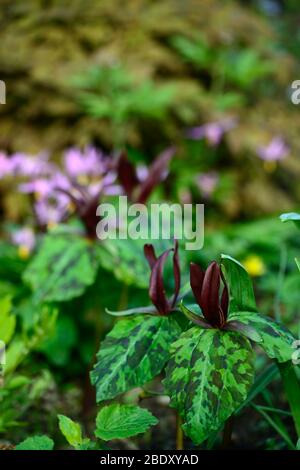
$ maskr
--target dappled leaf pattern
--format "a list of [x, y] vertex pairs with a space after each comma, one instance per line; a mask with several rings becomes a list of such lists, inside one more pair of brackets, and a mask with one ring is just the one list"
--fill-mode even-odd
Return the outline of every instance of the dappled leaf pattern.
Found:
[[172, 354], [166, 370], [165, 388], [171, 399], [171, 405], [177, 409], [182, 417], [184, 422], [183, 429], [195, 444], [200, 444], [212, 432], [219, 429], [222, 424], [246, 398], [249, 389], [252, 384], [254, 372], [252, 361], [252, 353], [249, 341], [239, 334], [215, 329], [204, 330], [194, 327], [182, 334], [172, 347]]
[[86, 288], [94, 282], [96, 276], [98, 265], [97, 259], [94, 254], [93, 246], [89, 241], [79, 237], [57, 236], [48, 235], [44, 240], [38, 252], [24, 273], [24, 279], [34, 291], [34, 296], [37, 301], [66, 301], [79, 296], [84, 292]]
[[125, 319], [118, 322], [103, 342], [97, 356], [97, 363], [91, 373], [91, 381], [96, 387], [98, 403], [99, 401], [111, 399], [124, 392], [134, 387], [140, 386], [144, 384], [160, 373], [170, 356], [170, 347], [172, 342], [177, 338], [180, 333], [180, 329], [173, 314], [167, 317], [148, 315], [138, 315], [138, 316]]
[[276, 359], [280, 362], [288, 361], [292, 359], [292, 355], [295, 350], [292, 345], [295, 339], [290, 331], [281, 324], [280, 324], [268, 317], [255, 312], [237, 312], [230, 315], [230, 321], [237, 320], [240, 322], [257, 330], [262, 340], [259, 344], [270, 358]]

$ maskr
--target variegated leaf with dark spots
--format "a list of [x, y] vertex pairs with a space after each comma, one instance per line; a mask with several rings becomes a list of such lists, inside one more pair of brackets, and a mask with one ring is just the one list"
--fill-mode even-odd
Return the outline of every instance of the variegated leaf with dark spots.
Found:
[[168, 316], [148, 315], [140, 315], [122, 320], [118, 321], [113, 329], [107, 336], [103, 342], [97, 355], [97, 362], [91, 374], [91, 378], [92, 384], [96, 386], [97, 396], [97, 402], [114, 398], [118, 395], [134, 387], [141, 386], [159, 374], [170, 357], [170, 347], [172, 342], [176, 340], [182, 331], [176, 320], [176, 315], [172, 314]]
[[172, 355], [166, 369], [166, 378], [164, 382], [165, 388], [171, 399], [171, 405], [177, 409], [182, 417], [184, 423], [183, 428], [187, 435], [198, 445], [214, 431], [219, 429], [222, 424], [243, 402], [246, 398], [253, 381], [254, 374], [251, 345], [247, 339], [238, 333], [212, 329], [203, 330], [198, 327], [194, 327], [182, 334], [172, 347]]
[[95, 256], [94, 249], [94, 245], [89, 241], [79, 236], [55, 235], [48, 235], [45, 238], [38, 252], [29, 265], [24, 274], [24, 279], [34, 291], [34, 296], [37, 301], [66, 301], [79, 296], [94, 282], [97, 272], [99, 264]]
[[237, 320], [241, 323], [250, 327], [258, 332], [262, 340], [258, 343], [260, 347], [262, 347], [268, 356], [273, 359], [277, 359], [280, 363], [292, 360], [292, 355], [295, 350], [292, 345], [295, 339], [290, 331], [281, 324], [278, 323], [268, 317], [255, 312], [248, 312], [244, 311], [242, 312], [236, 312], [231, 314], [229, 318], [230, 322]]

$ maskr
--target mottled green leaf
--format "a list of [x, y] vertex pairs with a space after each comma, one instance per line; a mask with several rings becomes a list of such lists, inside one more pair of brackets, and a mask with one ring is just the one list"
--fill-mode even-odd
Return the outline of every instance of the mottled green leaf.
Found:
[[274, 358], [281, 362], [289, 361], [292, 357], [292, 355], [295, 350], [292, 345], [295, 339], [289, 330], [280, 324], [268, 317], [255, 312], [248, 312], [238, 312], [230, 314], [230, 321], [237, 320], [240, 322], [257, 330], [262, 340], [259, 344], [270, 358]]
[[0, 300], [0, 341], [6, 344], [10, 341], [13, 335], [15, 329], [16, 321], [15, 316], [11, 314], [11, 300], [8, 296]]
[[40, 435], [42, 436], [37, 436], [29, 437], [23, 441], [15, 447], [15, 450], [29, 450], [40, 451], [38, 450], [46, 451], [53, 450], [54, 444], [53, 440], [47, 436], [45, 435]]
[[254, 371], [252, 363], [252, 353], [251, 346], [248, 340], [238, 333], [224, 331], [215, 329], [203, 330], [196, 326], [182, 334], [178, 340], [172, 346], [172, 355], [166, 369], [166, 378], [164, 382], [165, 388], [171, 399], [171, 406], [176, 407], [184, 421], [183, 429], [197, 446], [214, 431], [219, 429], [222, 424], [243, 402], [246, 398], [253, 381]]
[[97, 253], [101, 266], [108, 270], [113, 272], [117, 279], [129, 285], [135, 285], [142, 288], [146, 288], [148, 286], [150, 273], [146, 260], [143, 255], [143, 246], [146, 241], [127, 239], [129, 240], [106, 240], [97, 246]]
[[132, 405], [112, 404], [101, 409], [96, 418], [96, 428], [95, 433], [96, 437], [106, 441], [113, 439], [127, 438], [145, 432], [152, 426], [157, 424], [158, 422], [157, 418], [152, 415], [148, 410]]
[[[145, 243], [151, 243], [151, 240], [140, 239], [134, 240], [128, 239], [105, 240], [97, 245], [97, 256], [102, 267], [113, 272], [117, 279], [128, 285], [134, 285], [143, 288], [147, 288], [149, 283], [150, 271], [148, 264], [143, 253], [143, 248]], [[170, 248], [170, 242], [167, 240], [156, 240], [155, 245], [156, 253], [160, 253]]]
[[101, 345], [100, 349], [97, 356], [97, 363], [91, 373], [91, 381], [96, 386], [98, 402], [112, 398], [134, 387], [140, 386], [144, 384], [160, 373], [169, 358], [169, 352], [171, 343], [177, 338], [181, 330], [173, 314], [167, 317], [148, 315], [140, 315], [118, 321], [113, 329], [107, 336]]
[[81, 237], [66, 235], [48, 235], [45, 238], [38, 252], [29, 265], [24, 274], [24, 279], [35, 292], [35, 299], [38, 301], [66, 301], [79, 296], [84, 292], [86, 288], [94, 282], [97, 271], [98, 262], [95, 256], [93, 244]]
[[82, 433], [80, 425], [69, 418], [63, 415], [58, 415], [59, 425], [59, 427], [62, 433], [68, 442], [71, 446], [76, 447], [80, 446], [83, 442]]
[[231, 302], [230, 305], [230, 311], [236, 311], [234, 310], [245, 311], [257, 311], [256, 303], [253, 289], [252, 282], [247, 272], [243, 266], [236, 260], [228, 255], [223, 254], [221, 255], [222, 261], [222, 265], [225, 269], [225, 276], [229, 286]]

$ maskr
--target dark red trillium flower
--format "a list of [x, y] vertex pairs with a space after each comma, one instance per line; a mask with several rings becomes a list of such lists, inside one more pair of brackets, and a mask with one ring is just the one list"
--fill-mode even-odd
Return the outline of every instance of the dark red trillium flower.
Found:
[[[190, 282], [193, 293], [197, 302], [201, 309], [205, 319], [212, 327], [223, 328], [226, 324], [228, 312], [229, 300], [228, 286], [227, 285], [221, 269], [218, 263], [213, 261], [204, 272], [197, 264], [191, 263], [190, 268]], [[221, 281], [223, 285], [221, 289]]]
[[169, 163], [176, 150], [172, 147], [167, 149], [158, 156], [147, 170], [145, 176], [142, 180], [138, 174], [134, 165], [129, 160], [126, 153], [122, 151], [117, 163], [117, 168], [118, 178], [126, 194], [132, 202], [145, 203], [156, 186], [157, 186], [165, 179], [168, 174], [168, 169]]
[[[144, 253], [151, 269], [151, 273], [149, 291], [149, 296], [158, 313], [161, 315], [168, 315], [171, 311], [175, 309], [180, 289], [180, 271], [178, 251], [178, 242], [176, 239], [175, 243], [175, 247], [164, 252], [158, 257], [156, 256], [154, 248], [152, 244], [146, 244], [144, 247]], [[164, 286], [163, 275], [163, 269], [169, 253], [173, 251], [174, 294], [171, 299], [167, 298]]]

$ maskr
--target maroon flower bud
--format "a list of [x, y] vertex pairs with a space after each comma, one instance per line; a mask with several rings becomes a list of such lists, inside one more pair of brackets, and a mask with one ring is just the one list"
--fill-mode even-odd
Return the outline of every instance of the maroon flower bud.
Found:
[[150, 167], [146, 171], [145, 178], [141, 180], [133, 164], [129, 161], [125, 152], [122, 152], [117, 163], [117, 168], [118, 178], [127, 196], [133, 201], [140, 203], [145, 203], [148, 199], [154, 189], [163, 181], [164, 181], [168, 174], [168, 169], [169, 163], [175, 152], [175, 148], [171, 147], [162, 152], [154, 161]]
[[[220, 266], [214, 260], [208, 267], [206, 271], [204, 271], [197, 265], [191, 262], [190, 269], [190, 282], [192, 290], [197, 302], [200, 307], [205, 318], [213, 327], [222, 328], [226, 323], [228, 311], [229, 299], [228, 288]], [[221, 280], [224, 286], [220, 296]]]
[[[175, 241], [175, 247], [164, 252], [157, 258], [152, 244], [146, 244], [144, 247], [144, 253], [151, 269], [151, 273], [149, 291], [149, 297], [160, 315], [168, 315], [175, 308], [180, 288], [180, 272], [178, 252], [178, 241]], [[164, 286], [163, 275], [163, 268], [168, 256], [171, 251], [174, 251], [173, 260], [174, 286], [174, 294], [171, 299], [167, 298]]]

